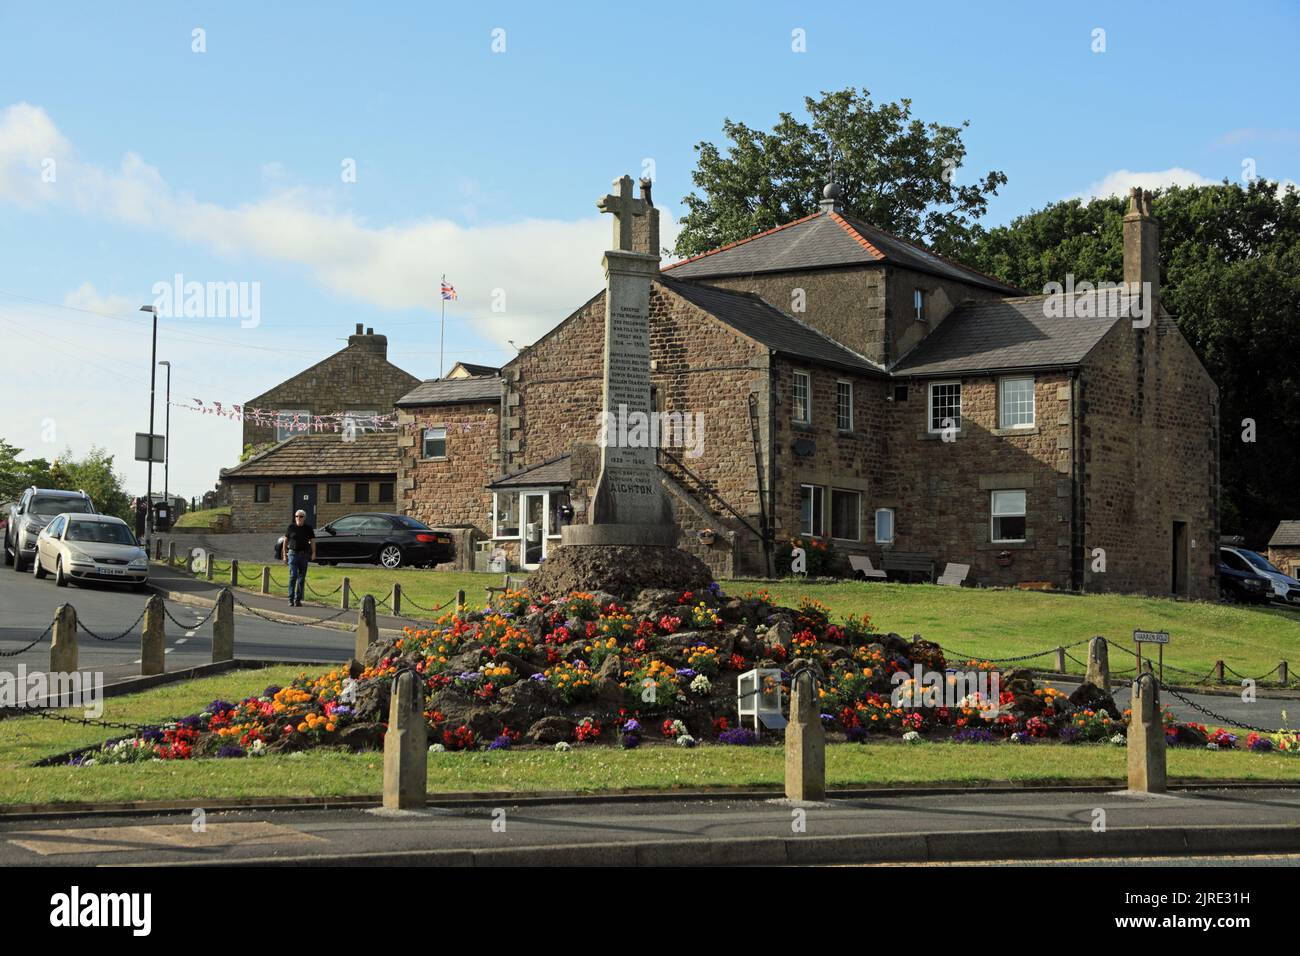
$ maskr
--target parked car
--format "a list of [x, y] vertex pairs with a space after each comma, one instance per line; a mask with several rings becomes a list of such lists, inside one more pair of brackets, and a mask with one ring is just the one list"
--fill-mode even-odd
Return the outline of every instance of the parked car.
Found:
[[1258, 572], [1234, 547], [1219, 547], [1219, 579], [1221, 595], [1225, 600], [1246, 603], [1268, 603], [1272, 596], [1272, 582], [1266, 577]]
[[5, 563], [11, 564], [17, 572], [24, 572], [36, 551], [37, 539], [42, 530], [55, 517], [63, 513], [76, 513], [95, 514], [96, 510], [88, 494], [83, 491], [40, 489], [33, 486], [24, 491], [18, 502], [11, 507], [6, 525], [3, 548]]
[[111, 516], [81, 513], [65, 513], [55, 516], [37, 537], [33, 563], [33, 574], [39, 580], [52, 573], [56, 585], [62, 587], [73, 581], [93, 580], [127, 584], [143, 589], [147, 585], [149, 574], [148, 556], [137, 540], [132, 529], [121, 519]]
[[1273, 599], [1292, 605], [1300, 605], [1300, 581], [1280, 570], [1265, 557], [1257, 552], [1237, 546], [1222, 546], [1220, 551], [1227, 550], [1241, 558], [1258, 574], [1267, 579], [1270, 585]]
[[[419, 520], [403, 515], [379, 513], [359, 513], [343, 516], [317, 530], [316, 544], [317, 562], [321, 564], [352, 563], [375, 563], [391, 570], [406, 565], [429, 566], [450, 561], [454, 558], [454, 541], [448, 532], [435, 531]], [[282, 535], [275, 544], [275, 558], [282, 561], [284, 539]]]

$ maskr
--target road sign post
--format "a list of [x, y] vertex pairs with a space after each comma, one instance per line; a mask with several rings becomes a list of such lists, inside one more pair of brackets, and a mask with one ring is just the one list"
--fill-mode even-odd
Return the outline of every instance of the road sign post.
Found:
[[1142, 670], [1142, 644], [1155, 644], [1159, 647], [1158, 656], [1158, 667], [1159, 679], [1163, 684], [1163, 647], [1170, 642], [1170, 636], [1168, 632], [1158, 632], [1135, 630], [1132, 637], [1137, 645], [1137, 673], [1140, 674]]

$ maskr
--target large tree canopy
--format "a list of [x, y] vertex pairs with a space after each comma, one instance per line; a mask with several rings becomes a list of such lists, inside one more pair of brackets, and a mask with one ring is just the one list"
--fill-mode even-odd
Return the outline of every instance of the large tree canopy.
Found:
[[723, 131], [729, 142], [725, 154], [710, 142], [699, 142], [692, 179], [697, 190], [682, 199], [688, 209], [674, 251], [683, 256], [716, 248], [815, 212], [834, 163], [834, 178], [842, 187], [844, 205], [862, 219], [901, 236], [926, 243], [943, 254], [962, 255], [971, 240], [974, 221], [985, 213], [988, 197], [1007, 181], [1004, 174], [995, 170], [972, 182], [958, 184], [958, 171], [966, 155], [961, 126], [926, 123], [912, 117], [910, 100], [875, 105], [867, 90], [850, 89], [804, 98], [809, 123], [783, 112], [770, 133], [751, 129], [742, 123], [725, 120]]
[[131, 519], [130, 501], [123, 488], [125, 478], [114, 470], [114, 457], [101, 448], [92, 446], [84, 458], [76, 459], [68, 449], [51, 464], [44, 459], [19, 460], [20, 449], [0, 438], [0, 503], [16, 499], [30, 486], [67, 490], [86, 490], [100, 513]]
[[[1300, 195], [1293, 187], [1280, 193], [1277, 184], [1258, 179], [1246, 187], [1229, 183], [1204, 187], [1171, 188], [1154, 196], [1153, 211], [1160, 223], [1162, 300], [1221, 389], [1222, 526], [1224, 533], [1243, 533], [1251, 544], [1262, 547], [1279, 519], [1300, 517], [1300, 441], [1300, 363], [1295, 354], [1300, 341]], [[1072, 272], [1078, 282], [1122, 279], [1122, 218], [1127, 201], [1111, 197], [1085, 203], [1076, 199], [1056, 203], [980, 235], [965, 261], [1024, 289], [1033, 291]], [[1244, 418], [1255, 421], [1255, 442], [1243, 442]]]

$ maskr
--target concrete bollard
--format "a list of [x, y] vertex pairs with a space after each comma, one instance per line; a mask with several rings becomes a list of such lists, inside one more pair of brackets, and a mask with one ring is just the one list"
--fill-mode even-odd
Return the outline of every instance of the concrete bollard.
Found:
[[1159, 701], [1159, 686], [1147, 663], [1147, 669], [1135, 677], [1132, 684], [1131, 713], [1127, 739], [1128, 789], [1133, 792], [1150, 793], [1165, 793], [1167, 788], [1166, 767], [1166, 742]]
[[141, 676], [157, 675], [164, 673], [164, 626], [165, 622], [163, 598], [155, 593], [147, 602], [142, 625], [141, 668]]
[[166, 560], [169, 567], [175, 565], [176, 553], [176, 542], [173, 540], [167, 542]]
[[270, 586], [271, 570], [269, 565], [262, 568], [261, 585], [261, 594], [270, 594]]
[[455, 615], [458, 619], [463, 616], [463, 609], [466, 603], [466, 593], [463, 589], [459, 589], [456, 594]]
[[50, 654], [50, 672], [55, 673], [72, 673], [78, 671], [77, 616], [74, 606], [64, 603], [56, 609], [52, 630]]
[[427, 725], [424, 713], [424, 694], [422, 684], [415, 673], [408, 670], [401, 673], [395, 678], [391, 695], [388, 725], [384, 740], [383, 807], [390, 810], [410, 810], [423, 808], [427, 798]]
[[217, 596], [213, 618], [212, 645], [212, 661], [215, 663], [234, 659], [234, 597], [229, 588], [223, 588]]
[[1055, 651], [1056, 661], [1056, 672], [1062, 674], [1066, 673], [1066, 653], [1064, 647], [1058, 646]]
[[401, 606], [401, 599], [402, 593], [400, 584], [393, 583], [390, 604], [393, 616], [400, 616]]
[[237, 587], [239, 583], [239, 578], [238, 559], [232, 559], [231, 561], [229, 587]]
[[798, 801], [821, 801], [825, 799], [825, 742], [818, 704], [816, 678], [810, 670], [805, 669], [796, 673], [792, 680], [790, 720], [785, 730], [785, 791], [788, 799]]
[[359, 661], [364, 661], [367, 648], [378, 640], [375, 603], [373, 596], [368, 594], [363, 596], [358, 612], [354, 649], [354, 655]]
[[342, 578], [341, 591], [341, 608], [345, 610], [350, 608], [351, 589], [350, 578], [346, 576]]
[[1084, 680], [1110, 694], [1111, 686], [1108, 658], [1108, 645], [1104, 636], [1095, 636], [1090, 640], [1088, 652], [1088, 665]]

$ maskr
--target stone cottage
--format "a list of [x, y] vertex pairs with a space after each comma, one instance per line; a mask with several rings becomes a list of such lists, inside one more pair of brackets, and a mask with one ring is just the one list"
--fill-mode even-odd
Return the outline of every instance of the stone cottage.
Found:
[[1300, 577], [1300, 520], [1286, 520], [1279, 523], [1268, 543], [1267, 558], [1274, 566], [1293, 577]]
[[[703, 558], [719, 576], [789, 572], [775, 564], [795, 538], [880, 561], [890, 552], [970, 565], [972, 582], [1213, 597], [1217, 593], [1215, 544], [1218, 536], [1218, 390], [1159, 301], [1158, 229], [1146, 194], [1134, 191], [1124, 226], [1124, 289], [1074, 289], [1055, 295], [1031, 295], [860, 221], [845, 209], [832, 185], [816, 214], [663, 269], [652, 284], [650, 305], [653, 400], [656, 410], [673, 418], [658, 464], [681, 530], [679, 545]], [[430, 523], [470, 522], [517, 566], [534, 567], [557, 545], [562, 524], [585, 520], [600, 431], [604, 290], [494, 374], [425, 384], [399, 398], [402, 458], [396, 487], [399, 506]], [[635, 219], [634, 250], [658, 255], [658, 215], [642, 182], [648, 214]]]

